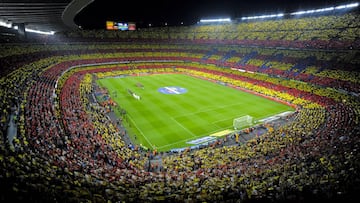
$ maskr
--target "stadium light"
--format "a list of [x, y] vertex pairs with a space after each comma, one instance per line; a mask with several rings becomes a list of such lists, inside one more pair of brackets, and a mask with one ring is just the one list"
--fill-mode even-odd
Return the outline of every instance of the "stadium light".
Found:
[[264, 15], [256, 16], [242, 17], [241, 20], [246, 20], [259, 19], [272, 18], [279, 17], [283, 17], [284, 15], [284, 13], [280, 13], [278, 14]]
[[0, 21], [0, 26], [10, 28], [12, 27], [12, 24], [11, 23], [3, 22], [5, 21]]
[[202, 19], [201, 18], [200, 23], [205, 23], [220, 22], [231, 22], [231, 19], [229, 18], [220, 18], [218, 19]]
[[289, 14], [292, 15], [297, 15], [310, 14], [323, 12], [337, 10], [352, 8], [358, 7], [359, 5], [359, 3], [350, 3], [352, 4], [340, 5], [335, 7], [331, 7], [323, 8], [312, 10], [299, 11], [291, 13]]
[[[43, 31], [37, 30], [26, 28], [25, 27], [25, 31], [28, 32], [40, 34], [47, 35], [53, 35], [56, 33], [53, 31]], [[13, 25], [2, 21], [0, 21], [0, 26], [1, 26], [14, 29], [14, 30], [18, 30], [19, 29], [17, 25], [13, 26], [11, 26]]]
[[53, 31], [43, 31], [37, 30], [26, 28], [25, 29], [26, 32], [30, 32], [39, 34], [48, 35], [54, 35], [55, 32]]
[[354, 8], [356, 7], [360, 4], [358, 3], [351, 3], [353, 4], [349, 4], [337, 6], [336, 5], [335, 9], [339, 9]]

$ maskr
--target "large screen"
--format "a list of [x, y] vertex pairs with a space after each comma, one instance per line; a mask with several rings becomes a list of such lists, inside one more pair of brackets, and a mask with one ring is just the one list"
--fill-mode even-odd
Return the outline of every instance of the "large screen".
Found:
[[136, 30], [136, 24], [132, 22], [127, 23], [125, 22], [106, 21], [106, 29], [109, 30]]
[[131, 30], [136, 30], [136, 24], [133, 22], [129, 22], [128, 25], [128, 29]]

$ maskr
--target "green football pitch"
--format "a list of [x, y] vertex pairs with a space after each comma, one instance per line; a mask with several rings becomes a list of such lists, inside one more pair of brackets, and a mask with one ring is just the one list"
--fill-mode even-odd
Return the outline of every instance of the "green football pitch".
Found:
[[[102, 87], [107, 88], [111, 98], [117, 103], [120, 108], [126, 110], [126, 114], [123, 118], [123, 122], [133, 141], [151, 149], [155, 148], [159, 151], [167, 151], [172, 149], [193, 146], [190, 142], [222, 131], [233, 130], [233, 119], [243, 116], [248, 115], [252, 116], [255, 121], [288, 111], [294, 111], [292, 107], [255, 95], [232, 88], [225, 85], [181, 74], [154, 74], [143, 76], [132, 76], [117, 78], [108, 78], [97, 80], [97, 83]], [[136, 99], [128, 90], [140, 96], [140, 100]], [[119, 117], [120, 115], [117, 107], [116, 113]], [[143, 84], [143, 88], [138, 86]]]

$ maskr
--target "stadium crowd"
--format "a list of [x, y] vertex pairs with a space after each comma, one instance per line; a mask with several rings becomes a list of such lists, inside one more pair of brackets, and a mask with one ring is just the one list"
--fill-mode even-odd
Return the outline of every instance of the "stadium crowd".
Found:
[[[359, 134], [360, 130], [359, 73], [345, 66], [358, 66], [359, 40], [356, 34], [359, 30], [358, 14], [346, 14], [338, 16], [326, 16], [310, 18], [211, 26], [195, 27], [193, 31], [177, 28], [171, 29], [171, 39], [176, 39], [179, 43], [167, 45], [143, 44], [143, 38], [158, 39], [161, 44], [168, 34], [162, 29], [152, 28], [129, 37], [129, 33], [110, 33], [118, 38], [130, 38], [138, 43], [110, 45], [56, 45], [34, 46], [9, 45], [0, 53], [2, 65], [7, 68], [0, 75], [1, 112], [0, 169], [0, 201], [70, 202], [152, 202], [156, 201], [177, 202], [250, 202], [254, 201], [281, 202], [293, 201], [302, 202], [313, 200], [356, 201], [359, 189]], [[284, 125], [272, 128], [266, 133], [240, 145], [210, 145], [204, 148], [173, 153], [159, 153], [162, 163], [153, 170], [148, 170], [146, 166], [154, 155], [141, 148], [129, 148], [124, 141], [126, 135], [108, 115], [105, 107], [91, 101], [94, 78], [159, 72], [185, 74], [225, 83], [230, 86], [278, 100], [298, 107], [292, 119]], [[7, 130], [10, 117], [16, 114], [17, 135], [9, 135]], [[100, 37], [109, 33], [83, 31], [81, 37]], [[327, 68], [333, 59], [336, 55], [340, 67], [335, 70]], [[232, 49], [230, 44], [255, 47], [239, 47], [228, 56]], [[73, 40], [77, 40], [80, 33], [69, 33]], [[324, 47], [331, 50], [343, 50], [338, 53], [334, 51], [321, 51]], [[13, 142], [9, 143], [8, 136], [14, 136]], [[272, 47], [280, 47], [284, 49], [274, 51]], [[218, 31], [219, 26], [225, 30], [233, 32]], [[238, 31], [244, 31], [244, 35], [237, 35]], [[187, 39], [196, 44], [186, 44]], [[213, 49], [213, 44], [218, 44], [218, 49]]]

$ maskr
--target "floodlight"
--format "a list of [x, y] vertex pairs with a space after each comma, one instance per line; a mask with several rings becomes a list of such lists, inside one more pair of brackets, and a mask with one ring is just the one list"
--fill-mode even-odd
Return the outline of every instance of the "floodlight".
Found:
[[335, 10], [339, 10], [344, 9], [357, 7], [360, 4], [358, 3], [350, 3], [352, 4], [341, 5], [334, 7], [330, 7], [317, 9], [313, 10], [299, 11], [291, 13], [289, 14], [292, 15], [299, 15], [308, 14], [324, 12], [329, 11]]
[[265, 15], [255, 16], [243, 17], [240, 19], [244, 20], [259, 19], [270, 18], [279, 17], [283, 17], [284, 15], [284, 13], [278, 13], [280, 14], [275, 14]]
[[0, 21], [0, 26], [10, 28], [12, 27], [11, 23], [3, 22], [5, 21]]
[[229, 18], [221, 18], [217, 19], [201, 19], [200, 22], [203, 23], [219, 22], [231, 22], [231, 19]]
[[55, 32], [53, 31], [43, 31], [37, 30], [26, 28], [25, 29], [26, 32], [30, 32], [39, 34], [50, 35], [54, 35]]

